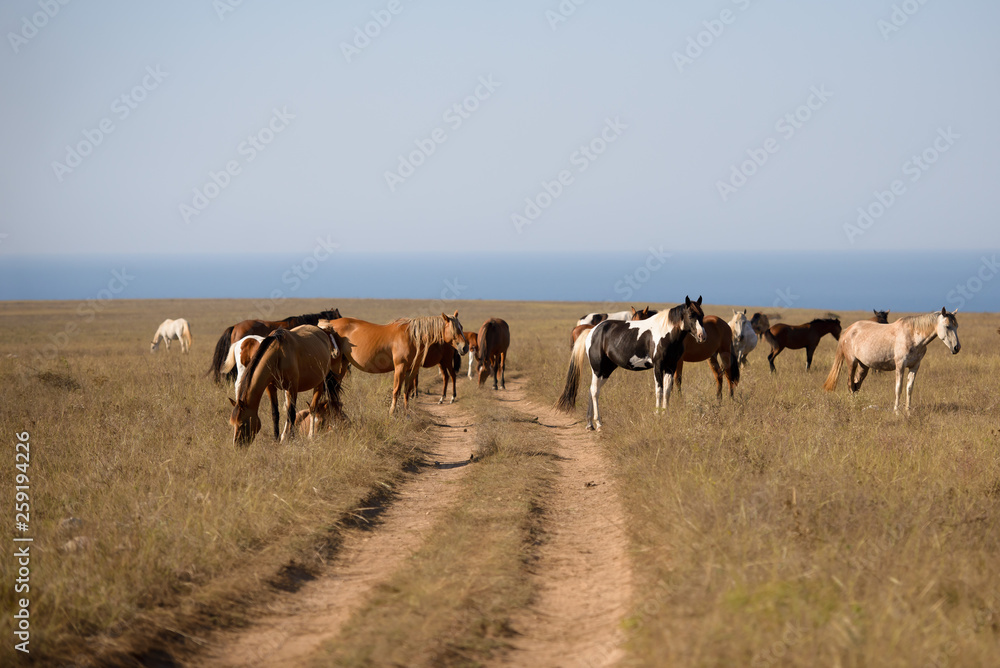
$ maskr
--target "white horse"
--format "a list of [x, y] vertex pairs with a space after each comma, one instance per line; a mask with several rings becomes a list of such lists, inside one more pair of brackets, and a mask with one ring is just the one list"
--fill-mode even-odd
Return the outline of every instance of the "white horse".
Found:
[[230, 373], [235, 366], [237, 373], [235, 384], [236, 397], [240, 396], [240, 384], [245, 370], [264, 337], [257, 335], [249, 335], [242, 338], [230, 347], [226, 357], [220, 370], [223, 375]]
[[742, 312], [734, 309], [734, 315], [728, 324], [732, 330], [733, 340], [733, 351], [740, 366], [747, 366], [747, 356], [757, 345], [759, 339], [750, 322], [746, 317], [746, 308]]
[[182, 353], [188, 352], [190, 348], [192, 340], [189, 326], [186, 320], [182, 318], [177, 320], [168, 319], [164, 320], [160, 325], [155, 334], [151, 346], [151, 352], [156, 352], [162, 339], [165, 343], [169, 352], [171, 339], [176, 339], [180, 341]]
[[605, 320], [628, 321], [632, 321], [633, 312], [632, 309], [609, 314], [601, 313], [591, 313], [584, 316], [577, 322], [577, 326], [584, 325], [595, 325]]
[[[886, 371], [895, 370], [896, 375], [894, 411], [898, 413], [903, 384], [903, 375], [907, 374], [906, 393], [906, 412], [909, 413], [915, 375], [929, 343], [939, 337], [953, 354], [957, 354], [961, 348], [957, 333], [958, 325], [955, 315], [957, 310], [950, 313], [943, 306], [940, 312], [902, 318], [890, 324], [881, 324], [866, 320], [854, 323], [844, 330], [840, 337], [834, 362], [823, 389], [830, 391], [835, 389], [844, 363], [850, 364], [849, 387], [852, 393], [858, 391], [869, 369]], [[856, 378], [855, 371], [859, 366], [860, 370]]]

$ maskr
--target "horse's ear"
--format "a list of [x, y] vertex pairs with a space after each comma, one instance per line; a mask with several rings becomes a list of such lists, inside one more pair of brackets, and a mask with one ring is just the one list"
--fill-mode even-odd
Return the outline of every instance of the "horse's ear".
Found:
[[702, 305], [702, 297], [701, 294], [696, 302], [697, 305], [700, 306]]
[[448, 317], [443, 311], [441, 314], [442, 319], [446, 321], [444, 322], [450, 322]]
[[227, 397], [232, 405], [235, 407], [237, 404], [237, 402], [231, 398], [229, 397]]
[[692, 302], [691, 301], [688, 295], [685, 298], [685, 306], [690, 306]]
[[946, 308], [943, 306], [941, 310], [941, 315], [946, 315], [947, 313]]
[[633, 316], [637, 313], [636, 309], [634, 307], [630, 306], [630, 309]]
[[743, 314], [745, 315], [747, 314], [747, 310], [746, 307], [743, 311]]
[[453, 315], [452, 317], [457, 320], [458, 318], [458, 310], [456, 310]]

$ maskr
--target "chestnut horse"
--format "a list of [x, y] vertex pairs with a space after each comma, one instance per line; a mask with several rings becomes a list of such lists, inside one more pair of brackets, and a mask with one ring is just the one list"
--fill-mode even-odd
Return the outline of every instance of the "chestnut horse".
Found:
[[262, 427], [258, 416], [259, 404], [264, 391], [271, 386], [285, 391], [287, 421], [280, 439], [294, 438], [296, 413], [295, 406], [298, 392], [312, 390], [314, 394], [310, 406], [313, 412], [317, 411], [320, 398], [327, 390], [332, 406], [339, 409], [340, 376], [331, 373], [335, 358], [339, 355], [331, 333], [312, 325], [303, 325], [290, 330], [279, 328], [262, 340], [246, 371], [247, 379], [242, 385], [236, 401], [230, 400], [234, 407], [229, 420], [234, 429], [234, 444], [247, 445], [252, 442]]
[[[689, 340], [685, 341], [683, 354], [677, 363], [674, 379], [678, 393], [681, 393], [683, 362], [693, 363], [708, 360], [717, 383], [717, 397], [721, 399], [723, 373], [728, 381], [730, 398], [734, 397], [734, 390], [740, 379], [740, 370], [737, 358], [732, 349], [733, 337], [731, 328], [723, 319], [711, 315], [703, 317], [703, 326], [706, 336], [705, 341]], [[721, 356], [721, 369], [719, 360]]]
[[[242, 321], [226, 329], [220, 337], [215, 347], [211, 365], [205, 375], [211, 375], [216, 383], [221, 383], [220, 371], [224, 362], [229, 355], [230, 348], [245, 336], [252, 335], [266, 336], [278, 328], [290, 329], [304, 324], [317, 325], [320, 319], [333, 319], [341, 317], [339, 309], [334, 309], [312, 314], [293, 316], [277, 321], [256, 320], [252, 319]], [[235, 380], [235, 370], [231, 370], [227, 380]]]
[[444, 343], [450, 345], [462, 356], [468, 351], [468, 345], [456, 312], [451, 316], [444, 315], [414, 318], [402, 318], [384, 325], [380, 325], [353, 318], [341, 318], [329, 321], [342, 355], [340, 359], [340, 376], [346, 373], [348, 363], [367, 373], [385, 373], [394, 372], [394, 378], [390, 414], [394, 413], [399, 395], [403, 396], [404, 410], [408, 410], [408, 395], [412, 387], [414, 378], [423, 364], [431, 346], [436, 343]]
[[778, 324], [765, 331], [764, 338], [770, 345], [772, 350], [768, 357], [771, 372], [775, 373], [774, 359], [783, 349], [787, 348], [795, 350], [805, 348], [807, 359], [806, 371], [810, 370], [814, 352], [822, 336], [830, 334], [838, 341], [841, 333], [841, 325], [838, 318], [827, 318], [825, 319], [815, 319], [807, 323], [799, 325]]
[[[449, 378], [452, 383], [452, 397], [450, 403], [454, 403], [457, 399], [456, 378], [461, 366], [462, 357], [450, 343], [436, 343], [429, 347], [422, 368], [431, 368], [439, 366], [443, 382], [442, 394], [438, 403], [443, 404], [446, 396]], [[413, 378], [412, 394], [418, 397], [419, 373]], [[465, 339], [468, 340], [468, 334]]]
[[[630, 307], [630, 314], [628, 320], [635, 321], [647, 319], [657, 313], [657, 311], [646, 306], [644, 309], [637, 311], [634, 307]], [[573, 328], [571, 335], [571, 349], [579, 336], [585, 332], [593, 328], [597, 324], [579, 324]], [[609, 319], [618, 319], [616, 318], [606, 318]], [[471, 370], [470, 377], [471, 379]]]
[[475, 365], [475, 358], [478, 353], [478, 334], [475, 332], [464, 333], [468, 346], [469, 360], [468, 379], [473, 379], [473, 372]]
[[492, 374], [493, 378], [493, 389], [498, 390], [497, 376], [499, 372], [500, 378], [500, 389], [505, 389], [505, 379], [504, 375], [506, 358], [510, 342], [509, 324], [498, 318], [489, 318], [481, 327], [478, 333], [479, 351], [477, 358], [479, 365], [478, 383], [481, 388], [487, 378]]

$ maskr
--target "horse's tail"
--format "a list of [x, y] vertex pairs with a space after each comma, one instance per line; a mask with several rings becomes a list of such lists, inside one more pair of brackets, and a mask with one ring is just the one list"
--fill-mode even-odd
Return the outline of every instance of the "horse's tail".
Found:
[[453, 359], [453, 371], [457, 374], [460, 370], [462, 362], [462, 355], [455, 349]]
[[780, 346], [779, 345], [776, 339], [771, 332], [770, 329], [765, 329], [762, 334], [763, 337], [772, 348], [776, 348]]
[[227, 351], [226, 356], [220, 368], [220, 374], [229, 375], [232, 370], [236, 367], [236, 359], [239, 352], [236, 345], [230, 345]]
[[557, 409], [568, 412], [574, 409], [583, 366], [586, 360], [586, 343], [589, 336], [581, 335], [577, 340], [572, 349], [569, 368], [568, 368], [565, 388], [556, 405]]
[[182, 334], [185, 338], [187, 347], [190, 348], [192, 341], [192, 337], [189, 324], [186, 320], [184, 322]]
[[231, 337], [234, 326], [229, 326], [220, 337], [215, 347], [211, 364], [206, 374], [212, 376], [215, 383], [219, 384], [221, 382], [220, 373], [224, 362], [227, 356], [231, 342]]
[[728, 380], [732, 385], [738, 385], [741, 376], [740, 371], [739, 357], [735, 347], [730, 340], [728, 360], [728, 364], [725, 369], [725, 373]]
[[824, 390], [829, 391], [835, 390], [839, 379], [840, 374], [846, 361], [846, 356], [844, 350], [844, 341], [839, 341], [834, 361], [829, 374], [823, 386]]
[[350, 367], [348, 366], [342, 372], [338, 373], [332, 370], [327, 373], [325, 380], [326, 387], [329, 397], [329, 404], [334, 415], [343, 416], [342, 392], [343, 388], [343, 379]]
[[240, 389], [240, 395], [244, 395], [244, 397], [237, 396], [238, 400], [245, 397], [252, 382], [256, 370], [265, 353], [270, 347], [273, 342], [282, 340], [287, 330], [278, 329], [270, 335], [264, 338], [260, 343], [258, 348], [251, 361], [247, 366], [244, 372], [243, 383]]

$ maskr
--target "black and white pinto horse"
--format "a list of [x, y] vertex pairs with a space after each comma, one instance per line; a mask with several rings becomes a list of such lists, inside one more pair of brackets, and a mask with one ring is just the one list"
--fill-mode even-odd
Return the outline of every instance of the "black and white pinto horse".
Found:
[[587, 430], [601, 429], [598, 399], [601, 388], [615, 369], [619, 367], [633, 371], [654, 370], [655, 382], [655, 405], [657, 410], [667, 407], [677, 364], [684, 352], [684, 338], [690, 332], [699, 343], [707, 340], [703, 323], [702, 297], [695, 301], [686, 296], [685, 303], [666, 311], [662, 311], [646, 320], [630, 321], [604, 320], [583, 336], [578, 338], [572, 352], [565, 387], [556, 407], [567, 412], [574, 409], [583, 366], [587, 360], [593, 373], [587, 417]]

